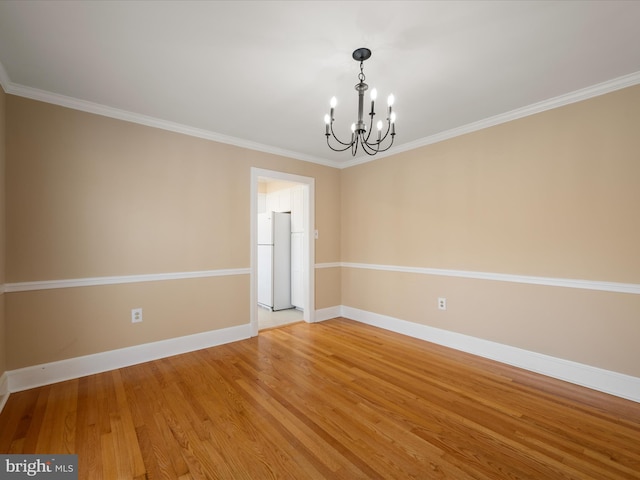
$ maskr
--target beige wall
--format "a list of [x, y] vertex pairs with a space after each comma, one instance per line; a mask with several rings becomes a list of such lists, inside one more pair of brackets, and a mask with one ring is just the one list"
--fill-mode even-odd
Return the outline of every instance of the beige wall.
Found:
[[[400, 154], [342, 170], [230, 146], [4, 94], [6, 115], [6, 283], [249, 267], [249, 230], [250, 170], [252, 166], [316, 178], [316, 263], [350, 262], [632, 283], [640, 283], [640, 214], [640, 138], [635, 134], [640, 121], [640, 87], [634, 87]], [[333, 267], [316, 270], [316, 309], [342, 304], [640, 377], [640, 359], [635, 341], [640, 337], [640, 295], [459, 278]], [[8, 293], [4, 294], [6, 341], [0, 342], [0, 371], [248, 323], [249, 311], [249, 275]], [[144, 308], [144, 323], [130, 324], [130, 308]], [[437, 311], [436, 298], [447, 297], [448, 310]]]
[[[10, 369], [39, 364], [106, 351], [249, 323], [249, 275], [161, 281], [9, 293], [7, 302], [8, 336], [7, 354]], [[143, 308], [143, 323], [131, 324], [130, 308]]]
[[[461, 270], [640, 284], [640, 134], [640, 85], [341, 171], [342, 173], [342, 262]], [[624, 373], [640, 376], [640, 356], [636, 341], [640, 336], [640, 296], [573, 289], [345, 268], [342, 277], [342, 304]], [[449, 300], [447, 312], [437, 310], [437, 300], [441, 295]]]
[[[0, 287], [4, 287], [5, 279], [5, 206], [5, 167], [6, 159], [5, 152], [6, 138], [5, 134], [6, 104], [6, 95], [2, 87], [0, 87]], [[5, 315], [5, 297], [4, 293], [0, 292], [0, 377], [4, 374], [7, 369], [6, 364], [6, 342]]]
[[[250, 167], [257, 167], [316, 178], [316, 227], [326, 233], [316, 244], [316, 262], [335, 262], [339, 260], [339, 170], [196, 138], [7, 95], [7, 121], [7, 283], [240, 268], [250, 267]], [[221, 328], [245, 324], [249, 322], [249, 275], [189, 280], [6, 293], [8, 351], [7, 368], [11, 369]], [[340, 299], [324, 292], [327, 287], [321, 277], [316, 283], [317, 308], [339, 304]], [[130, 324], [130, 309], [143, 307], [144, 323]]]

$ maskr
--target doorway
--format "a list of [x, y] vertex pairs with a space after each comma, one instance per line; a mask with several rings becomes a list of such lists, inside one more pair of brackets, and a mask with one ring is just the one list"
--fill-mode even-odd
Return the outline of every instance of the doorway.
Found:
[[314, 321], [315, 300], [314, 295], [314, 253], [315, 239], [313, 227], [315, 223], [314, 218], [314, 178], [251, 167], [251, 196], [250, 201], [251, 233], [250, 318], [251, 332], [252, 336], [257, 336], [260, 328], [258, 318], [260, 313], [264, 318], [264, 313], [258, 303], [258, 221], [260, 190], [260, 185], [270, 182], [284, 182], [296, 185], [296, 193], [301, 196], [299, 200], [303, 210], [297, 220], [302, 224], [298, 246], [301, 251], [301, 269], [298, 273], [301, 277], [297, 303], [302, 309], [303, 320], [309, 323]]

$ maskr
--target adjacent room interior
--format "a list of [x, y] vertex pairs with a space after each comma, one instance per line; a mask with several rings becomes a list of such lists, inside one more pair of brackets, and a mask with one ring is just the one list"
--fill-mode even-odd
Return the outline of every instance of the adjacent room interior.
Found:
[[258, 330], [277, 327], [303, 320], [304, 316], [303, 247], [305, 231], [305, 208], [303, 184], [283, 181], [267, 177], [258, 177], [257, 209], [257, 259], [256, 264], [258, 307]]
[[[0, 454], [77, 454], [80, 478], [435, 478], [468, 479], [533, 478], [640, 479], [640, 54], [640, 2], [244, 2], [0, 2]], [[387, 103], [364, 96], [365, 121], [373, 110], [386, 117], [391, 149], [376, 154], [328, 149], [331, 128], [357, 138], [349, 129], [366, 72], [366, 82], [396, 99]], [[372, 56], [357, 65], [355, 48], [371, 47]]]

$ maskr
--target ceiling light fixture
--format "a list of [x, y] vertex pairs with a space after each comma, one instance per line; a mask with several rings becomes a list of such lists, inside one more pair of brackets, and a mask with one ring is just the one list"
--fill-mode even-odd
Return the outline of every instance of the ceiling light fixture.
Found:
[[[367, 48], [359, 48], [352, 53], [353, 59], [360, 62], [360, 71], [358, 75], [359, 83], [355, 85], [355, 89], [358, 93], [358, 121], [351, 126], [351, 142], [344, 142], [337, 138], [333, 130], [334, 110], [337, 104], [336, 97], [332, 97], [330, 103], [331, 109], [329, 114], [325, 115], [326, 130], [325, 134], [329, 148], [339, 152], [350, 149], [354, 157], [360, 144], [363, 151], [369, 155], [373, 155], [387, 150], [392, 146], [395, 135], [395, 122], [396, 114], [392, 110], [394, 95], [389, 95], [386, 122], [386, 132], [382, 136], [383, 123], [381, 119], [377, 121], [377, 139], [370, 141], [375, 113], [374, 106], [377, 95], [376, 88], [372, 89], [370, 93], [371, 102], [370, 123], [368, 128], [363, 120], [364, 92], [368, 89], [368, 85], [364, 83], [363, 62], [371, 57], [371, 51]], [[336, 149], [331, 144], [331, 137], [339, 144]]]

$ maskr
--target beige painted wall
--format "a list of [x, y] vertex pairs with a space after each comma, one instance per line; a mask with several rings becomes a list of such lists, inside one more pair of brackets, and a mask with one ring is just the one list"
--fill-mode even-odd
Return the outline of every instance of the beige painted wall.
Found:
[[[137, 345], [202, 332], [245, 324], [249, 322], [249, 275], [174, 280], [9, 293], [7, 302], [8, 336], [7, 354], [10, 369], [39, 364]], [[130, 320], [130, 308], [143, 308], [143, 323], [132, 324]]]
[[[5, 167], [6, 161], [5, 148], [6, 142], [5, 137], [6, 113], [6, 94], [0, 85], [0, 286], [3, 286], [5, 282], [5, 216]], [[0, 377], [6, 372], [6, 344], [5, 321], [5, 295], [0, 291]]]
[[[250, 170], [252, 166], [316, 178], [316, 227], [326, 233], [316, 244], [316, 262], [337, 262], [340, 254], [339, 170], [318, 165], [196, 138], [8, 95], [7, 102], [7, 255], [6, 279], [7, 283], [238, 268], [250, 267]], [[236, 325], [249, 323], [249, 275], [202, 279], [12, 293], [6, 294], [8, 349], [7, 368], [11, 369]], [[316, 281], [317, 308], [340, 304], [332, 285], [327, 288], [322, 277]], [[130, 324], [130, 308], [144, 307], [144, 323], [139, 325]], [[36, 338], [45, 330], [48, 338]]]
[[[344, 170], [342, 171], [342, 262], [436, 268], [631, 283], [640, 283], [640, 134], [640, 85]], [[346, 305], [633, 375], [640, 376], [640, 350], [636, 347], [640, 332], [640, 296], [636, 295], [398, 273], [345, 268], [342, 277], [342, 302]], [[438, 296], [448, 297], [447, 312], [436, 310]]]
[[[635, 133], [640, 121], [640, 87], [634, 87], [394, 156], [341, 170], [217, 143], [8, 95], [1, 97], [6, 103], [6, 283], [14, 282], [249, 267], [249, 173], [252, 166], [316, 178], [316, 263], [351, 262], [464, 270], [618, 282], [640, 283], [640, 215], [636, 215], [640, 199], [640, 141]], [[553, 287], [333, 267], [316, 270], [316, 309], [342, 304], [640, 377], [640, 358], [634, 341], [640, 337], [640, 296]], [[6, 370], [246, 323], [249, 315], [249, 275], [12, 293], [5, 294], [6, 330]], [[132, 326], [128, 311], [143, 306], [145, 322]], [[436, 297], [448, 297], [448, 311], [437, 311]]]

